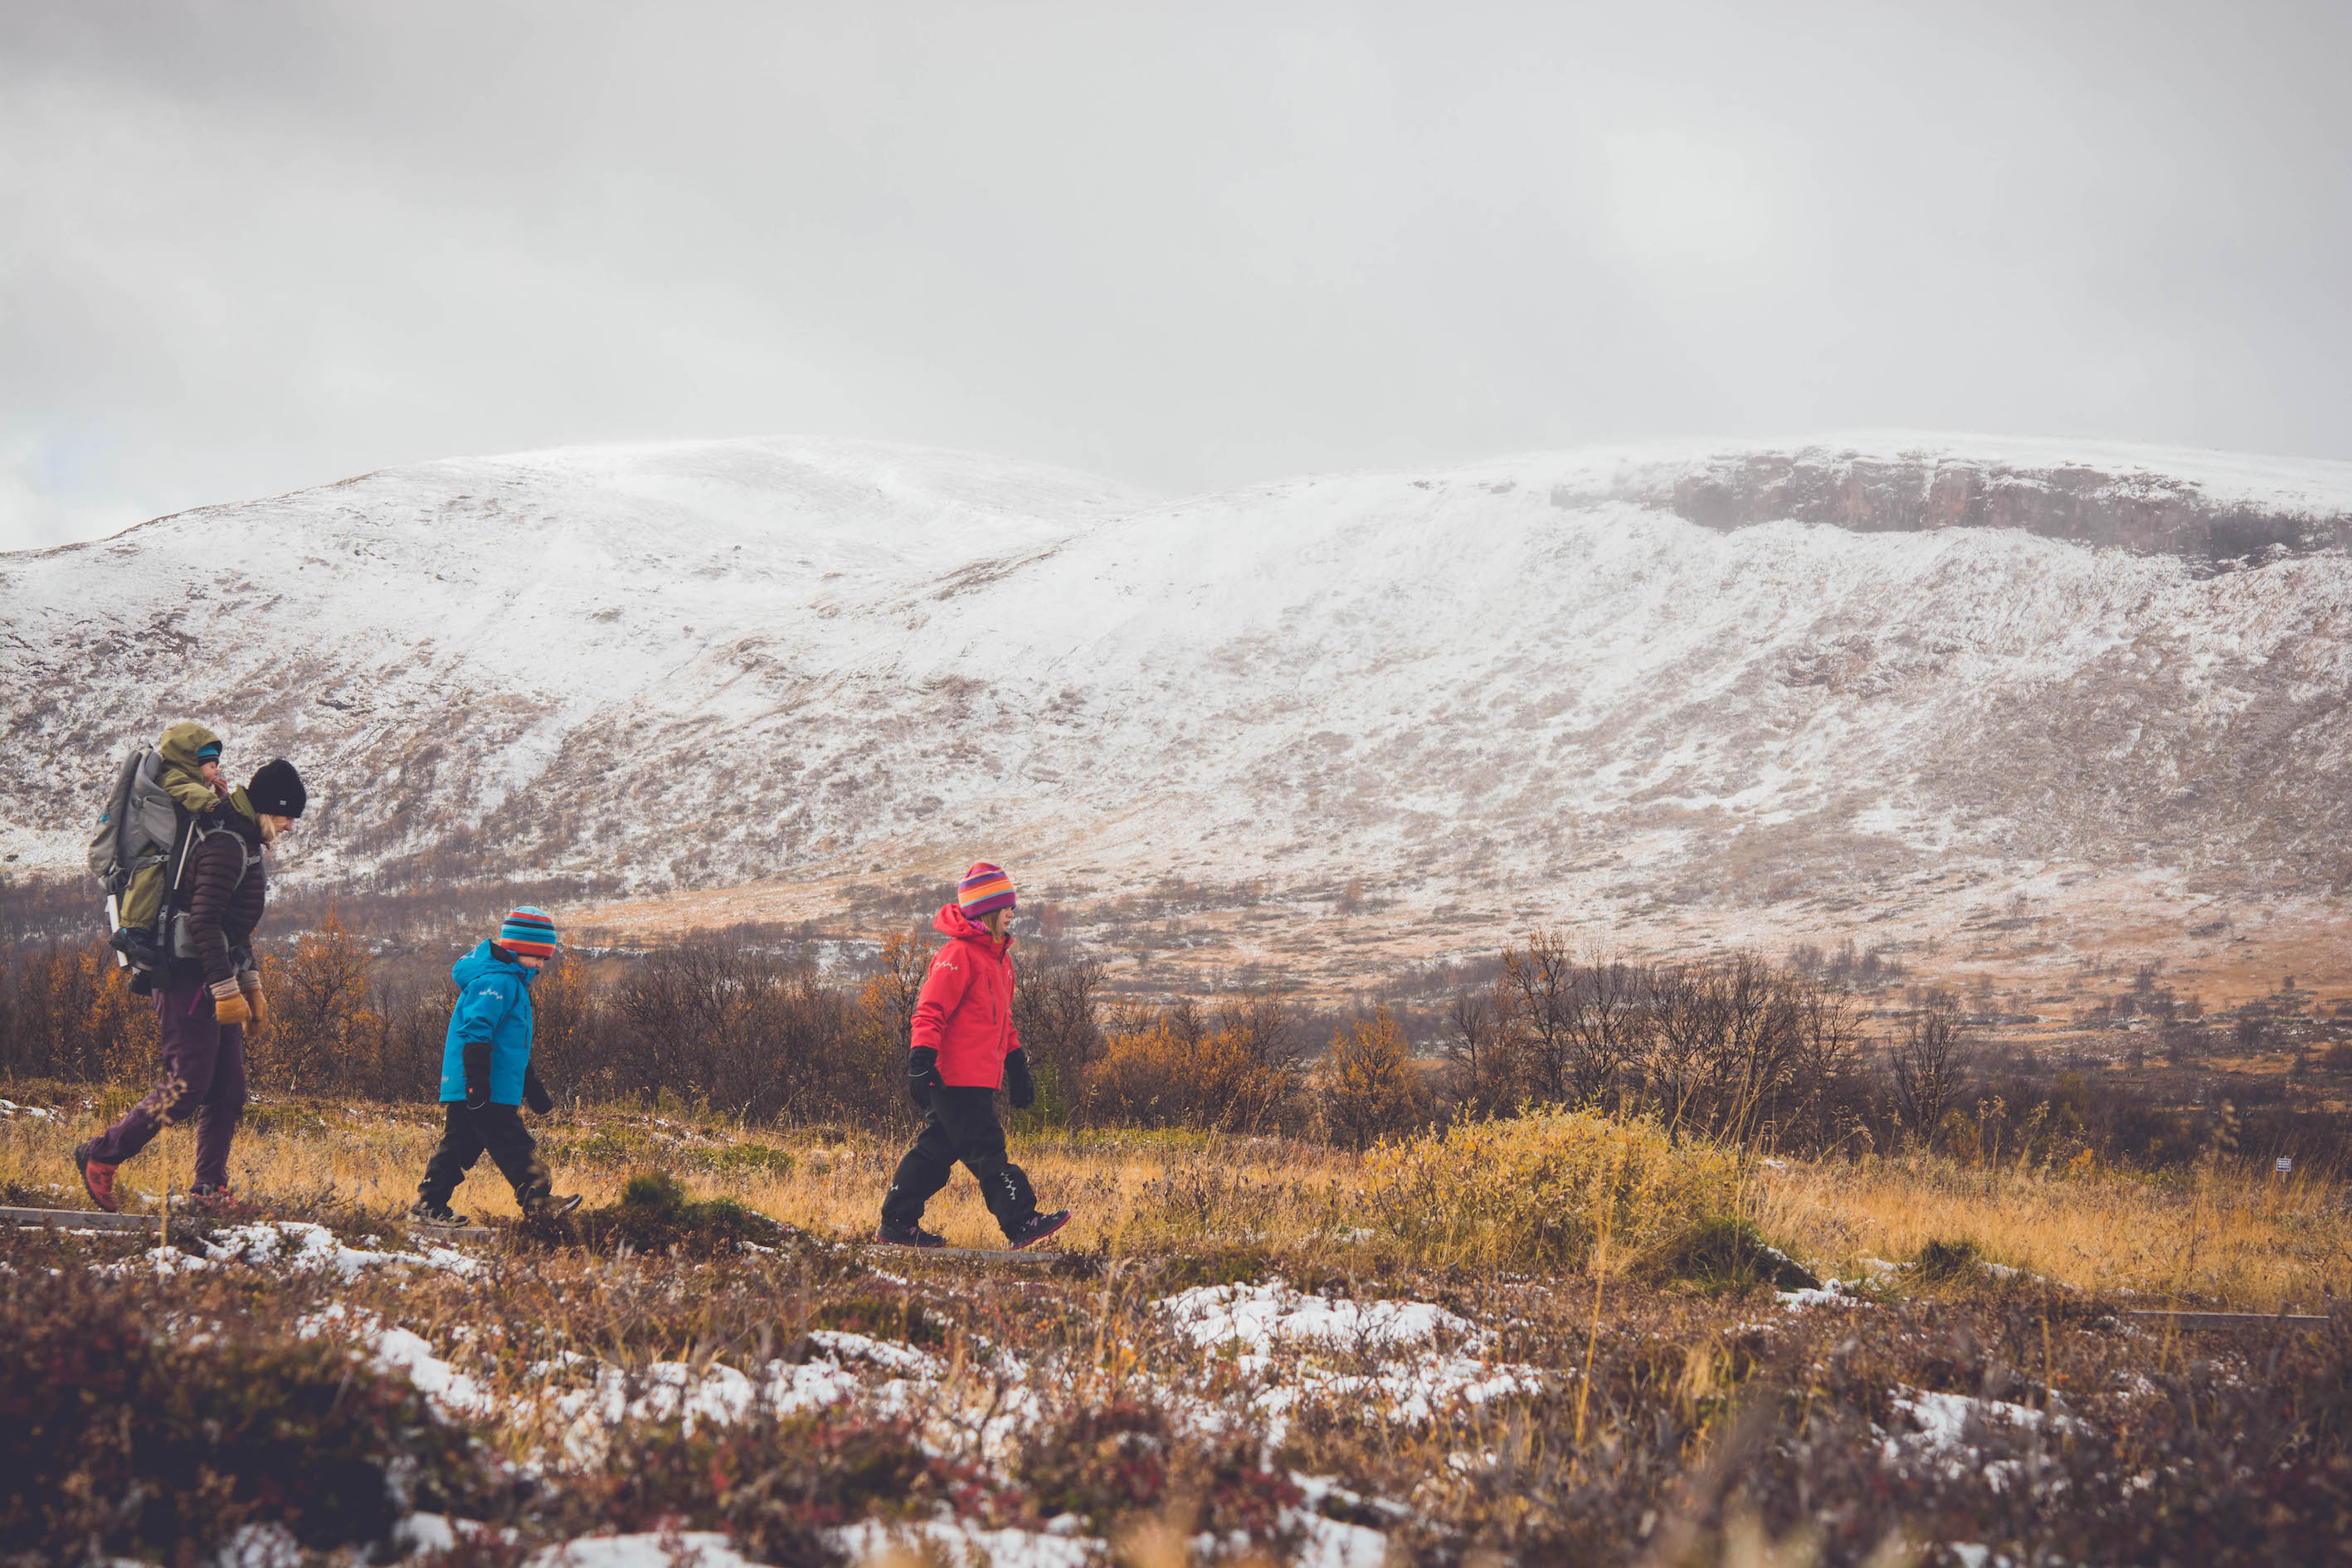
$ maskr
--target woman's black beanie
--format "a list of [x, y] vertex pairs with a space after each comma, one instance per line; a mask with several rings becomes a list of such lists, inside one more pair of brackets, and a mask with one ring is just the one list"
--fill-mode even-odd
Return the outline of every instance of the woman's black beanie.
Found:
[[257, 814], [290, 817], [300, 817], [307, 803], [307, 792], [298, 772], [290, 763], [281, 758], [269, 762], [256, 773], [247, 786], [247, 798]]

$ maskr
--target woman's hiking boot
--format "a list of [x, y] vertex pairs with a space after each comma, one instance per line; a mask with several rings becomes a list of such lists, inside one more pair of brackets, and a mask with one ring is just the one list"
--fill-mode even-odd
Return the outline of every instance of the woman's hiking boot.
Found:
[[236, 1196], [228, 1185], [198, 1185], [192, 1188], [182, 1204], [183, 1212], [190, 1215], [223, 1220], [252, 1220], [261, 1216], [257, 1206]]
[[1051, 1236], [1067, 1225], [1072, 1217], [1072, 1211], [1065, 1210], [1048, 1214], [1037, 1214], [1018, 1224], [1008, 1238], [1010, 1248], [1019, 1250]]
[[89, 1196], [99, 1208], [109, 1213], [119, 1212], [119, 1201], [114, 1194], [114, 1183], [119, 1165], [94, 1161], [89, 1156], [90, 1142], [86, 1142], [74, 1148], [73, 1157]]
[[580, 1206], [583, 1200], [581, 1194], [548, 1194], [533, 1200], [523, 1209], [526, 1219], [545, 1222], [558, 1220], [570, 1214]]
[[424, 1226], [439, 1228], [454, 1228], [465, 1226], [468, 1222], [467, 1215], [450, 1209], [446, 1204], [440, 1205], [430, 1204], [420, 1198], [408, 1209], [408, 1215], [412, 1222]]
[[898, 1224], [886, 1219], [877, 1226], [875, 1240], [892, 1245], [925, 1248], [943, 1247], [946, 1244], [944, 1237], [925, 1229], [918, 1223]]

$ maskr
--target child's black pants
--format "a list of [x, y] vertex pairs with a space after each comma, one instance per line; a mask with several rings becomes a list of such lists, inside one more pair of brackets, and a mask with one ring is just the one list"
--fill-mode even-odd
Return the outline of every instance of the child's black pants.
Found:
[[961, 1161], [977, 1178], [989, 1210], [1009, 1238], [1035, 1213], [1035, 1197], [1027, 1175], [1007, 1158], [1006, 1139], [994, 1113], [994, 1089], [983, 1087], [944, 1086], [932, 1088], [928, 1123], [898, 1165], [882, 1209], [884, 1221], [901, 1226], [919, 1223], [927, 1201], [949, 1183], [954, 1163]]
[[470, 1111], [462, 1101], [445, 1102], [445, 1131], [417, 1191], [428, 1206], [446, 1207], [458, 1184], [486, 1151], [513, 1188], [519, 1204], [525, 1208], [551, 1193], [551, 1175], [537, 1155], [535, 1141], [522, 1122], [518, 1106], [492, 1104]]

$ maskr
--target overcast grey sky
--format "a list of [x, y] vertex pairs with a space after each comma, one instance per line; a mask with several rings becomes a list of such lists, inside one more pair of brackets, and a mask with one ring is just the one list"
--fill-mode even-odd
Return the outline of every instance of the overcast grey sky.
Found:
[[332, 4], [0, 0], [0, 549], [90, 536], [192, 505], [281, 491], [404, 461], [574, 441], [809, 431], [958, 447], [1064, 463], [1176, 491], [1339, 467], [1423, 462], [1623, 438], [1895, 426], [2081, 436], [2352, 458], [2351, 6], [2312, 5], [1174, 5]]

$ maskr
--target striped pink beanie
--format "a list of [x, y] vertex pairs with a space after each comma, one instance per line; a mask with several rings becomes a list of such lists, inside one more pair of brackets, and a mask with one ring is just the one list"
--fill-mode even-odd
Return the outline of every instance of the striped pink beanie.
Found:
[[991, 911], [1016, 907], [1016, 895], [1007, 874], [994, 865], [983, 862], [973, 864], [959, 886], [958, 900], [961, 913], [975, 921]]

